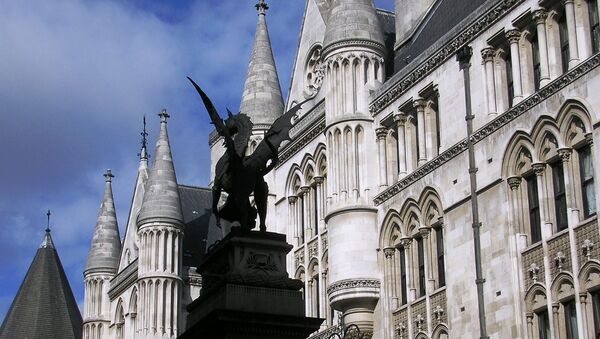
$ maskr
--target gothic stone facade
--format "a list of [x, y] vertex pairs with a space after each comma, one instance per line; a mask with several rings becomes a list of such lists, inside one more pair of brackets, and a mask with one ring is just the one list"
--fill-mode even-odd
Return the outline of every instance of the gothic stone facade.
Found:
[[[281, 148], [279, 163], [268, 179], [271, 195], [268, 225], [277, 232], [286, 233], [294, 248], [288, 259], [289, 274], [303, 281], [307, 315], [326, 319], [321, 331], [312, 337], [325, 338], [340, 324], [356, 324], [375, 338], [579, 338], [596, 338], [600, 332], [600, 229], [597, 223], [599, 160], [600, 82], [600, 36], [598, 0], [491, 0], [487, 1], [431, 0], [419, 2], [396, 0], [396, 13], [370, 9], [371, 0], [307, 0], [286, 108], [312, 96], [294, 121], [293, 140]], [[106, 301], [107, 331], [112, 339], [125, 327], [125, 337], [153, 338], [141, 331], [135, 308], [147, 307], [136, 302], [135, 268], [122, 267], [115, 279], [106, 281], [106, 290], [116, 291]], [[213, 136], [210, 140], [213, 165], [221, 154], [221, 143]], [[468, 64], [458, 65], [457, 56], [468, 45], [473, 52]], [[183, 294], [193, 299], [199, 287], [190, 283]], [[115, 287], [128, 279], [134, 282], [122, 291]], [[261, 133], [254, 134], [253, 142], [260, 141]], [[174, 312], [183, 312], [184, 300]]]

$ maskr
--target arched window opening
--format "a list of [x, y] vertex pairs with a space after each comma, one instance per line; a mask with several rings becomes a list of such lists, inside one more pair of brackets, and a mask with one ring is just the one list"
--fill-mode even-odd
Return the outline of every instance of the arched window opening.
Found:
[[594, 183], [593, 162], [590, 145], [587, 145], [578, 150], [581, 187], [581, 191], [583, 199], [583, 214], [586, 219], [596, 214], [596, 197]]
[[559, 37], [561, 57], [562, 67], [563, 74], [567, 72], [569, 68], [569, 62], [570, 58], [569, 45], [570, 44], [568, 32], [568, 28], [567, 24], [566, 15], [563, 13], [558, 21], [559, 31]]
[[600, 24], [599, 15], [598, 0], [590, 0], [588, 3], [588, 10], [590, 26], [590, 30], [592, 42], [592, 50], [594, 54], [600, 51]]

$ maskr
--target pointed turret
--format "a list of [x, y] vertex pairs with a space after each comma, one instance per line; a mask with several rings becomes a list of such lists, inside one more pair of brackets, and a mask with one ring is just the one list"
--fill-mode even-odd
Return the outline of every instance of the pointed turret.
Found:
[[162, 221], [171, 223], [177, 225], [183, 225], [183, 218], [176, 177], [167, 131], [167, 111], [163, 109], [160, 115], [161, 119], [160, 131], [156, 146], [152, 168], [150, 169], [148, 179], [141, 209], [137, 219], [138, 225], [154, 221]]
[[371, 0], [339, 0], [334, 2], [333, 6], [330, 10], [325, 33], [323, 54], [326, 55], [329, 51], [338, 47], [347, 46], [367, 45], [375, 49], [379, 49], [382, 54], [385, 50], [385, 46], [383, 32], [377, 14], [376, 9]]
[[79, 310], [57, 252], [53, 243], [49, 226], [45, 232], [44, 237], [11, 305], [0, 329], [0, 339], [19, 338], [53, 338], [80, 339], [82, 335], [82, 320]]
[[112, 191], [111, 183], [113, 176], [110, 170], [104, 174], [105, 180], [105, 189], [102, 202], [100, 208], [90, 251], [89, 251], [84, 274], [88, 272], [99, 271], [111, 273], [115, 273], [118, 267], [121, 249], [121, 244]]
[[146, 120], [144, 115], [143, 122], [143, 129], [141, 133], [141, 146], [139, 154], [139, 163], [137, 175], [131, 202], [123, 243], [121, 257], [119, 267], [119, 271], [123, 270], [127, 266], [138, 257], [138, 250], [139, 246], [136, 242], [137, 226], [137, 216], [141, 208], [142, 203], [148, 176], [148, 158], [150, 157], [147, 150], [147, 143]]
[[249, 116], [255, 125], [270, 124], [283, 113], [284, 107], [279, 80], [274, 60], [268, 31], [266, 21], [266, 11], [268, 7], [264, 0], [259, 0], [256, 6], [258, 13], [258, 18], [254, 42], [240, 107], [240, 112]]

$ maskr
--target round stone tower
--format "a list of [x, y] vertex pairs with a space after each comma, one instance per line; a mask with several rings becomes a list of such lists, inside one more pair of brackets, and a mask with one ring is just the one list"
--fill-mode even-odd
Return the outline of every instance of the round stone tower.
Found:
[[372, 118], [368, 113], [368, 94], [383, 83], [385, 74], [384, 59], [385, 52], [383, 32], [372, 0], [340, 0], [335, 2], [330, 10], [324, 39], [323, 56], [326, 67], [325, 84], [327, 93], [326, 100], [326, 131], [329, 173], [328, 188], [330, 193], [328, 214], [326, 218], [329, 230], [329, 266], [330, 282], [327, 292], [334, 309], [343, 312], [344, 324], [357, 324], [363, 332], [373, 333], [373, 312], [378, 301], [380, 284], [377, 266], [377, 212], [372, 203], [372, 197], [377, 187], [377, 173], [376, 162], [369, 160], [368, 154], [376, 154], [375, 131]]

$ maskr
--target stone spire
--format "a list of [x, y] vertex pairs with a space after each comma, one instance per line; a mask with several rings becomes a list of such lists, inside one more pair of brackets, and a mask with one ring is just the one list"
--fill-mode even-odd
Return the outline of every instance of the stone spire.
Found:
[[155, 150], [153, 163], [149, 173], [141, 209], [137, 218], [137, 224], [140, 225], [147, 222], [158, 221], [166, 221], [173, 224], [179, 225], [183, 225], [183, 218], [175, 171], [167, 131], [167, 112], [164, 108], [159, 115], [161, 119], [160, 131]]
[[88, 255], [86, 266], [84, 272], [98, 271], [116, 273], [119, 262], [121, 248], [121, 244], [114, 203], [111, 184], [112, 179], [114, 176], [109, 169], [104, 175], [105, 179], [105, 189], [103, 199], [100, 208], [92, 241], [92, 245]]
[[256, 5], [258, 12], [258, 18], [253, 48], [248, 68], [247, 76], [240, 106], [240, 112], [249, 116], [255, 125], [266, 124], [270, 124], [283, 113], [284, 107], [279, 80], [272, 52], [270, 40], [265, 17], [268, 7], [264, 0], [260, 0]]
[[334, 2], [329, 14], [324, 40], [324, 54], [337, 46], [364, 44], [365, 42], [382, 51], [385, 51], [385, 47], [384, 38], [380, 22], [377, 16], [376, 8], [371, 0], [339, 0]]

